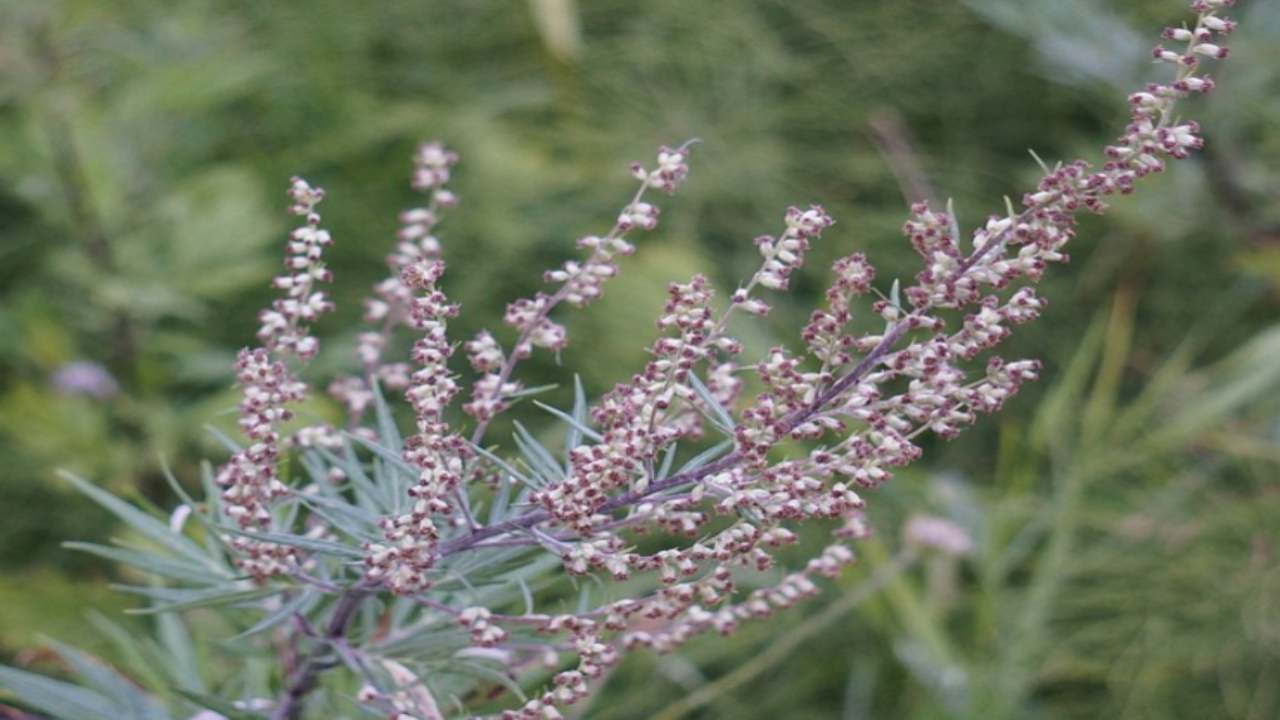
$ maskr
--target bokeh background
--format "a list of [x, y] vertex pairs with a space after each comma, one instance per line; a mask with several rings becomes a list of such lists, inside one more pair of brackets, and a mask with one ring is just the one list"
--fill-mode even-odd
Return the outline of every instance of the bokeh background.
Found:
[[[127, 601], [107, 587], [122, 571], [61, 548], [60, 541], [110, 538], [113, 522], [53, 475], [64, 466], [139, 501], [168, 506], [161, 463], [186, 480], [224, 453], [204, 428], [234, 424], [230, 360], [252, 337], [287, 228], [283, 188], [295, 172], [326, 188], [338, 314], [318, 327], [325, 350], [312, 369], [317, 383], [350, 367], [361, 298], [382, 274], [398, 211], [414, 202], [404, 179], [415, 142], [439, 137], [462, 155], [455, 186], [463, 201], [441, 229], [451, 269], [445, 289], [465, 306], [457, 337], [497, 324], [506, 302], [536, 290], [541, 270], [569, 256], [576, 236], [605, 229], [631, 189], [626, 163], [650, 158], [656, 145], [698, 137], [691, 178], [597, 306], [565, 316], [573, 341], [561, 359], [529, 363], [525, 382], [564, 381], [571, 368], [595, 395], [641, 362], [667, 282], [701, 271], [728, 290], [755, 266], [753, 236], [774, 231], [787, 204], [822, 203], [838, 219], [787, 299], [748, 339], [752, 348], [792, 341], [821, 290], [830, 260], [856, 249], [869, 253], [885, 280], [914, 275], [914, 255], [897, 233], [911, 198], [952, 199], [968, 227], [1036, 181], [1030, 148], [1047, 160], [1093, 157], [1126, 121], [1125, 94], [1160, 73], [1146, 58], [1160, 27], [1183, 20], [1182, 0], [779, 0], [251, 2], [240, 0], [0, 0], [0, 659], [50, 671], [44, 637], [77, 642], [113, 658], [91, 611], [124, 623]], [[1209, 138], [1207, 151], [1149, 182], [1102, 219], [1085, 219], [1071, 264], [1046, 278], [1047, 315], [1007, 342], [1007, 353], [1044, 359], [1044, 379], [958, 441], [929, 443], [926, 459], [870, 498], [878, 538], [865, 548], [866, 563], [816, 602], [730, 638], [702, 640], [677, 657], [634, 656], [612, 675], [586, 718], [1162, 717], [1263, 719], [1280, 716], [1280, 196], [1280, 2], [1242, 0], [1241, 26], [1215, 96], [1187, 104]], [[947, 518], [969, 531], [976, 548], [967, 557], [932, 557], [853, 606], [861, 585], [893, 552], [905, 517], [921, 511]], [[336, 409], [317, 397], [306, 414], [333, 417]]]

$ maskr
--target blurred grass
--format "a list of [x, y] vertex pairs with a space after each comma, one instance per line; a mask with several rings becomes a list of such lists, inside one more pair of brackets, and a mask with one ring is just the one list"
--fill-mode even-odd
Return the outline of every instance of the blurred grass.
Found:
[[[506, 301], [536, 289], [538, 272], [572, 253], [572, 239], [607, 226], [629, 186], [624, 166], [660, 145], [700, 136], [689, 183], [598, 306], [566, 317], [574, 341], [562, 357], [596, 395], [640, 362], [665, 283], [701, 271], [728, 289], [753, 266], [751, 237], [775, 231], [785, 205], [821, 201], [840, 221], [768, 323], [745, 338], [754, 349], [795, 338], [833, 257], [867, 250], [885, 282], [915, 273], [914, 256], [897, 235], [907, 202], [869, 123], [888, 116], [901, 126], [926, 186], [954, 199], [966, 225], [1035, 180], [1028, 147], [1050, 160], [1095, 153], [1124, 122], [1123, 90], [1153, 73], [1140, 54], [1159, 23], [1177, 19], [1181, 2], [1144, 0], [1115, 7], [1093, 0], [846, 3], [835, 0], [422, 2], [394, 0], [367, 9], [332, 0], [302, 3], [0, 0], [0, 467], [0, 507], [24, 509], [0, 527], [0, 650], [32, 647], [36, 627], [65, 640], [88, 637], [84, 606], [119, 607], [100, 590], [105, 569], [57, 549], [59, 540], [107, 536], [110, 523], [51, 479], [55, 465], [170, 503], [157, 471], [162, 456], [190, 481], [201, 457], [221, 457], [201, 427], [230, 421], [230, 357], [251, 338], [283, 231], [283, 181], [298, 172], [327, 188], [339, 317], [323, 326], [318, 378], [347, 367], [360, 298], [380, 275], [398, 210], [415, 201], [403, 182], [414, 141], [439, 136], [463, 154], [456, 184], [464, 202], [441, 228], [451, 268], [446, 290], [466, 306], [457, 337], [496, 323]], [[1205, 124], [1208, 153], [1154, 180], [1102, 220], [1085, 220], [1072, 265], [1047, 278], [1048, 315], [1013, 338], [1006, 353], [1043, 357], [1046, 380], [956, 443], [932, 443], [924, 465], [871, 498], [887, 558], [901, 517], [919, 506], [965, 519], [983, 543], [945, 588], [930, 565], [899, 581], [770, 671], [695, 711], [697, 717], [1274, 717], [1276, 658], [1275, 468], [1280, 429], [1270, 398], [1280, 261], [1280, 15], [1275, 4], [1249, 2], [1217, 95], [1187, 111]], [[678, 694], [702, 688], [805, 621], [811, 607], [723, 642], [697, 643], [680, 659], [637, 656], [615, 675], [590, 717], [647, 717]], [[102, 363], [122, 386], [119, 395], [101, 400], [55, 392], [50, 374], [80, 358]], [[550, 358], [529, 364], [529, 384], [567, 379]], [[853, 588], [869, 567], [841, 582]]]

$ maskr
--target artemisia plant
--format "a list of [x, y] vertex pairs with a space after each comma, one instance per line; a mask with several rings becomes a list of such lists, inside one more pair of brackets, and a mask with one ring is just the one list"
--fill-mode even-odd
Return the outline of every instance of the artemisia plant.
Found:
[[[361, 373], [335, 380], [328, 389], [348, 409], [349, 423], [285, 433], [291, 407], [309, 391], [298, 373], [319, 347], [309, 326], [332, 306], [318, 285], [331, 279], [322, 256], [331, 239], [317, 211], [324, 192], [297, 178], [288, 190], [302, 225], [288, 236], [286, 270], [274, 282], [283, 295], [261, 314], [260, 346], [242, 351], [236, 364], [244, 445], [207, 481], [208, 502], [187, 501], [211, 540], [205, 548], [86, 485], [86, 489], [171, 550], [167, 557], [133, 551], [115, 557], [184, 583], [180, 588], [140, 588], [160, 611], [208, 605], [256, 607], [243, 643], [260, 633], [271, 636], [279, 662], [273, 699], [229, 686], [222, 702], [236, 712], [278, 720], [332, 716], [354, 703], [386, 718], [424, 720], [474, 712], [550, 720], [592, 692], [592, 682], [632, 649], [670, 652], [703, 632], [726, 633], [812, 596], [855, 557], [856, 542], [867, 533], [864, 495], [920, 456], [919, 438], [928, 432], [948, 438], [999, 407], [1041, 371], [1039, 362], [989, 354], [1018, 325], [1037, 318], [1045, 304], [1032, 287], [1053, 264], [1063, 262], [1080, 212], [1104, 213], [1108, 201], [1202, 145], [1197, 125], [1177, 117], [1179, 101], [1214, 88], [1203, 61], [1227, 56], [1222, 40], [1235, 26], [1219, 13], [1231, 0], [1195, 0], [1193, 25], [1164, 32], [1177, 49], [1157, 47], [1152, 55], [1175, 75], [1129, 96], [1133, 119], [1097, 168], [1082, 160], [1047, 167], [1037, 187], [991, 216], [966, 239], [951, 209], [915, 204], [902, 230], [923, 264], [909, 287], [878, 290], [875, 269], [860, 252], [836, 260], [823, 304], [787, 346], [748, 358], [730, 330], [734, 316], [763, 316], [816, 242], [834, 242], [833, 219], [819, 206], [786, 209], [776, 234], [756, 238], [760, 268], [722, 298], [703, 275], [671, 284], [647, 364], [591, 404], [579, 390], [571, 409], [545, 407], [547, 420], [565, 426], [561, 457], [518, 423], [512, 452], [491, 444], [491, 422], [531, 392], [520, 382], [520, 361], [569, 342], [558, 313], [594, 302], [636, 249], [636, 236], [660, 225], [654, 194], [676, 194], [688, 176], [691, 145], [660, 149], [652, 165], [631, 167], [637, 186], [606, 233], [579, 238], [580, 257], [545, 273], [548, 291], [509, 302], [503, 328], [462, 340], [450, 335], [449, 322], [460, 310], [441, 290], [446, 254], [437, 226], [458, 201], [448, 187], [457, 156], [438, 143], [422, 144], [414, 159], [412, 186], [426, 195], [424, 205], [404, 211], [387, 279], [375, 286], [356, 351]], [[801, 525], [833, 528], [826, 547], [798, 566], [784, 567], [777, 550], [795, 542]], [[415, 421], [402, 438], [386, 400], [404, 397]], [[417, 335], [408, 363], [387, 358], [395, 332]], [[224, 710], [206, 696], [184, 691], [182, 702], [219, 716]], [[855, 312], [879, 315], [874, 333], [851, 331]], [[478, 378], [466, 389], [456, 372], [459, 347]], [[512, 691], [487, 700], [475, 691], [497, 677]], [[592, 575], [603, 589], [568, 591], [574, 577]], [[303, 476], [284, 477], [282, 459], [295, 451]], [[351, 680], [326, 683], [341, 665]]]

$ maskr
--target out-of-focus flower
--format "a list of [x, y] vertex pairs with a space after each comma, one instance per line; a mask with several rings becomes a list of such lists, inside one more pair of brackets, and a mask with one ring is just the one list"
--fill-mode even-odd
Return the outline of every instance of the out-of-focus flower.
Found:
[[934, 550], [951, 556], [961, 556], [970, 554], [974, 548], [973, 540], [967, 531], [954, 522], [937, 516], [927, 515], [915, 515], [908, 520], [903, 531], [904, 541], [909, 545], [924, 549]]
[[119, 391], [119, 384], [111, 374], [100, 364], [90, 361], [73, 361], [58, 368], [52, 375], [50, 381], [52, 386], [61, 393], [76, 395], [85, 395], [98, 399], [104, 399], [115, 396]]

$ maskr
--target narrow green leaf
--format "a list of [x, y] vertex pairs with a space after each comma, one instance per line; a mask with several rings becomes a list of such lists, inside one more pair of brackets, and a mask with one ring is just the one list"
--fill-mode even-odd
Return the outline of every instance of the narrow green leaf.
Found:
[[264, 541], [303, 549], [322, 554], [351, 558], [362, 558], [363, 554], [360, 550], [338, 543], [287, 533], [246, 531], [235, 528], [224, 526], [221, 530], [234, 534]]
[[507, 516], [507, 510], [509, 506], [512, 484], [506, 478], [499, 478], [498, 483], [498, 489], [494, 495], [488, 518], [489, 524], [496, 524], [505, 520]]
[[149, 658], [147, 648], [141, 644], [136, 636], [125, 628], [97, 612], [90, 611], [87, 615], [88, 622], [112, 644], [117, 655], [126, 665], [132, 676], [152, 691], [161, 694], [169, 694], [171, 688], [168, 682], [154, 669], [162, 665], [158, 658]]
[[535, 400], [532, 404], [566, 422], [570, 427], [566, 437], [566, 448], [576, 447], [583, 435], [597, 443], [603, 440], [602, 436], [572, 416], [554, 407]]
[[524, 578], [518, 578], [518, 582], [524, 603], [525, 615], [533, 615], [535, 606], [532, 593], [527, 583]]
[[162, 456], [158, 458], [162, 474], [167, 483], [177, 496], [186, 504], [192, 508], [193, 514], [199, 515], [200, 504], [198, 504], [182, 486], [173, 473], [166, 460]]
[[697, 455], [686, 463], [677, 471], [677, 475], [694, 472], [717, 459], [733, 448], [735, 442], [730, 439], [726, 439]]
[[[152, 614], [174, 612], [199, 608], [230, 605], [258, 600], [276, 595], [286, 589], [285, 587], [268, 587], [245, 590], [225, 590], [203, 594], [176, 602], [159, 604], [144, 608], [137, 608], [126, 610], [127, 614]], [[124, 591], [141, 593], [142, 589], [135, 586], [112, 585], [113, 588]]]
[[397, 515], [404, 513], [410, 501], [407, 492], [413, 480], [404, 473], [385, 461], [380, 457], [374, 456], [371, 463], [373, 483], [378, 487], [387, 489], [390, 497], [390, 513]]
[[417, 470], [405, 460], [399, 452], [395, 451], [357, 435], [348, 433], [347, 437], [353, 439], [390, 464], [409, 478], [416, 478], [418, 474]]
[[242, 446], [236, 441], [214, 426], [206, 425], [204, 429], [224, 446], [232, 454], [238, 453], [242, 450]]
[[672, 442], [665, 450], [662, 462], [656, 474], [655, 481], [660, 482], [668, 477], [678, 449], [679, 442]]
[[1029, 148], [1028, 151], [1045, 175], [1053, 174], [1052, 173], [1049, 167], [1034, 150]]
[[1049, 447], [1051, 443], [1061, 443], [1069, 434], [1067, 429], [1076, 413], [1088, 382], [1089, 376], [1098, 358], [1105, 325], [1105, 313], [1099, 313], [1084, 336], [1078, 344], [1065, 370], [1060, 373], [1060, 380], [1039, 404], [1030, 427], [1029, 438], [1035, 447], [1041, 449]]
[[106, 697], [96, 692], [68, 683], [54, 680], [32, 673], [5, 666], [0, 666], [0, 686], [13, 692], [22, 702], [62, 720], [120, 720], [119, 709]]
[[508, 399], [514, 400], [544, 393], [559, 387], [559, 384], [547, 384], [543, 385], [527, 388], [508, 394], [504, 397]]
[[328, 449], [321, 448], [317, 451], [327, 460], [345, 473], [360, 507], [380, 515], [388, 514], [392, 506], [391, 500], [387, 493], [388, 488], [383, 488], [375, 484], [365, 471], [363, 463], [358, 459], [349, 438], [343, 437], [343, 455], [340, 457]]
[[230, 638], [229, 642], [246, 638], [270, 629], [286, 621], [296, 613], [304, 615], [311, 610], [323, 595], [317, 588], [307, 587], [298, 592], [278, 609], [270, 613], [246, 630]]
[[207, 562], [207, 557], [204, 551], [192, 541], [170, 529], [167, 523], [141, 511], [114, 495], [67, 471], [59, 471], [59, 474], [70, 482], [80, 491], [147, 537], [165, 546], [178, 553], [203, 563]]
[[167, 720], [167, 714], [157, 702], [129, 680], [102, 661], [75, 648], [51, 639], [47, 641], [83, 682], [112, 699], [120, 710], [124, 720]]
[[192, 510], [192, 515], [205, 529], [205, 547], [204, 564], [211, 572], [223, 577], [231, 577], [230, 569], [225, 559], [225, 553], [229, 550], [221, 535], [216, 529], [212, 521], [220, 514], [219, 499], [216, 493], [209, 494], [207, 488], [213, 484], [212, 470], [207, 462], [202, 464], [202, 482], [205, 475], [209, 476], [206, 483], [206, 500], [203, 508], [181, 485], [170, 469], [166, 461], [161, 456], [160, 461], [163, 477], [178, 496]]
[[63, 548], [89, 553], [119, 563], [131, 566], [156, 575], [177, 580], [205, 584], [223, 582], [230, 579], [230, 575], [212, 571], [205, 564], [188, 561], [122, 547], [111, 547], [85, 542], [68, 541], [61, 544]]
[[220, 577], [231, 577], [232, 573], [225, 556], [230, 551], [214, 524], [214, 520], [220, 512], [220, 499], [216, 492], [210, 493], [208, 488], [213, 485], [212, 469], [207, 462], [202, 464], [201, 473], [206, 492], [206, 500], [203, 508], [181, 485], [168, 466], [164, 459], [160, 458], [162, 473], [167, 482], [174, 491], [192, 511], [192, 516], [205, 528], [204, 539], [205, 552], [203, 565], [212, 573]]
[[585, 390], [580, 375], [574, 374], [574, 401], [572, 409], [572, 416], [574, 423], [567, 432], [565, 445], [566, 461], [569, 453], [581, 443], [582, 433], [577, 429], [580, 427], [589, 428], [588, 403]]
[[518, 421], [514, 421], [516, 443], [529, 465], [547, 480], [563, 480], [565, 476], [564, 470], [547, 449]]
[[335, 499], [312, 496], [300, 495], [298, 499], [312, 511], [349, 536], [362, 542], [375, 540], [381, 535], [376, 529], [380, 518], [349, 503], [344, 499]]
[[466, 668], [473, 675], [485, 678], [502, 685], [523, 703], [528, 699], [523, 688], [506, 672], [471, 660], [456, 657], [452, 664], [454, 668]]
[[381, 442], [385, 447], [398, 449], [403, 447], [403, 441], [390, 409], [381, 391], [380, 383], [375, 378], [372, 384], [372, 389], [374, 396], [375, 415]]
[[167, 653], [169, 662], [165, 664], [164, 670], [174, 679], [176, 687], [181, 687], [201, 692], [207, 692], [204, 681], [200, 673], [195, 647], [190, 634], [182, 618], [174, 613], [162, 613], [157, 619], [159, 639]]
[[694, 373], [689, 373], [690, 384], [703, 405], [704, 414], [711, 413], [710, 418], [715, 426], [725, 435], [733, 435], [736, 424], [731, 414], [712, 394], [709, 389]]
[[[201, 466], [201, 478], [207, 510], [209, 517], [218, 517], [222, 515], [221, 502], [221, 492], [216, 483], [213, 467], [208, 461], [202, 461]], [[214, 537], [218, 533], [210, 533]]]
[[415, 601], [409, 598], [401, 597], [396, 597], [391, 604], [391, 631], [394, 632], [403, 627], [409, 619], [421, 606]]
[[542, 485], [524, 474], [495, 454], [488, 450], [478, 445], [472, 444], [472, 448], [478, 453], [498, 466], [506, 472], [512, 477], [529, 487], [536, 489]]

